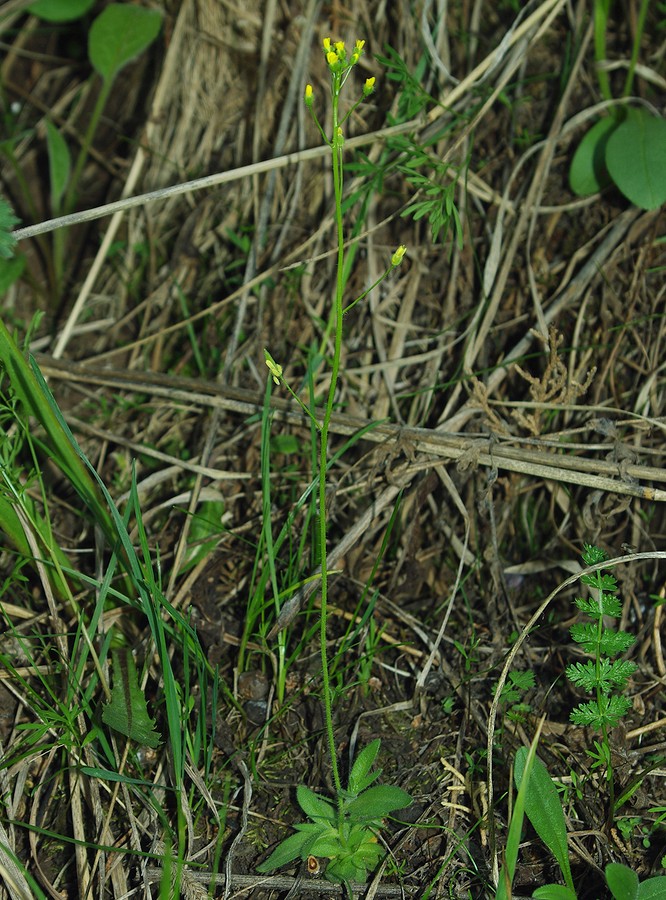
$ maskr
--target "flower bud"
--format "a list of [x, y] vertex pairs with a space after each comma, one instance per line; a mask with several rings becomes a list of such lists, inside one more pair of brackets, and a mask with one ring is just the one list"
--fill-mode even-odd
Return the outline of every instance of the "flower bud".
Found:
[[305, 88], [304, 99], [305, 104], [308, 108], [312, 107], [313, 101], [313, 90], [312, 85], [308, 83]]
[[405, 245], [400, 245], [396, 250], [393, 255], [391, 259], [391, 266], [396, 267], [400, 265], [407, 249]]
[[275, 384], [279, 386], [282, 376], [283, 370], [281, 365], [277, 364], [267, 350], [264, 349], [265, 361], [271, 375]]

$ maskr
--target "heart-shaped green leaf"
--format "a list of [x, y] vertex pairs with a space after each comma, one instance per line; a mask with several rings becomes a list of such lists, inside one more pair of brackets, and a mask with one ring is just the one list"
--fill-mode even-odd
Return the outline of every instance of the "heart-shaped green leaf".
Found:
[[638, 900], [639, 879], [635, 872], [627, 866], [615, 863], [609, 863], [605, 869], [605, 875], [608, 886], [611, 891], [614, 900]]
[[38, 1], [30, 5], [29, 10], [32, 14], [50, 22], [61, 22], [72, 21], [82, 17], [93, 5], [96, 0], [36, 0]]
[[88, 47], [89, 57], [93, 66], [105, 82], [111, 82], [123, 67], [143, 52], [156, 38], [161, 26], [162, 18], [159, 12], [130, 4], [111, 3], [95, 20], [89, 32]]
[[598, 192], [608, 185], [610, 181], [605, 162], [606, 146], [611, 135], [618, 126], [618, 122], [614, 117], [608, 116], [595, 123], [585, 135], [578, 146], [571, 163], [569, 174], [569, 181], [572, 191], [579, 196], [587, 196]]
[[652, 115], [642, 108], [629, 108], [627, 118], [610, 134], [606, 147], [606, 166], [611, 177], [621, 192], [635, 205], [646, 210], [656, 209], [666, 201], [666, 120]]

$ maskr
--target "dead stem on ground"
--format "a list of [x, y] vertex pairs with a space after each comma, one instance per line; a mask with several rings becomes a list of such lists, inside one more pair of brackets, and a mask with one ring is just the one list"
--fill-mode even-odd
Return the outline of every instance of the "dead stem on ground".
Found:
[[[541, 751], [563, 786], [564, 807], [577, 836], [572, 857], [588, 886], [607, 857], [626, 860], [644, 878], [657, 860], [640, 837], [598, 832], [604, 817], [593, 772], [577, 798], [568, 773], [585, 769], [584, 736], [566, 724], [573, 701], [563, 678], [571, 594], [553, 599], [549, 618], [534, 616], [545, 596], [577, 571], [581, 542], [599, 543], [616, 556], [633, 547], [621, 570], [626, 627], [638, 636], [640, 675], [633, 683], [634, 712], [616, 741], [625, 784], [664, 746], [664, 665], [660, 633], [663, 567], [644, 553], [663, 548], [664, 254], [658, 215], [629, 208], [613, 193], [581, 202], [569, 194], [565, 169], [588, 107], [597, 102], [586, 3], [545, 0], [517, 19], [512, 4], [368, 3], [167, 3], [164, 38], [149, 64], [128, 68], [88, 171], [81, 203], [90, 206], [313, 147], [319, 142], [300, 100], [306, 79], [324, 105], [326, 73], [319, 47], [323, 36], [368, 40], [362, 76], [376, 75], [380, 90], [349, 121], [349, 136], [381, 131], [401, 113], [396, 86], [372, 56], [392, 46], [434, 99], [410, 129], [439, 163], [442, 185], [462, 168], [455, 190], [465, 241], [433, 243], [427, 221], [401, 216], [414, 194], [385, 135], [347, 158], [382, 173], [381, 187], [349, 207], [348, 226], [357, 230], [348, 294], [356, 296], [376, 279], [396, 245], [409, 246], [404, 267], [347, 315], [336, 451], [360, 425], [388, 419], [340, 457], [332, 471], [335, 647], [356, 627], [337, 668], [339, 747], [382, 736], [385, 775], [415, 794], [414, 827], [402, 833], [394, 867], [409, 894], [436, 882], [440, 896], [484, 896], [493, 870], [488, 817], [502, 833], [512, 752], [532, 735], [534, 717], [547, 712]], [[188, 769], [186, 894], [196, 897], [215, 858], [219, 828], [224, 857], [246, 818], [224, 891], [244, 889], [260, 856], [293, 821], [292, 787], [300, 781], [326, 788], [315, 649], [309, 637], [317, 599], [303, 589], [291, 609], [289, 647], [296, 649], [282, 709], [273, 704], [274, 646], [252, 635], [248, 679], [235, 670], [262, 511], [259, 414], [265, 381], [264, 346], [283, 364], [292, 385], [302, 382], [311, 345], [326, 353], [325, 333], [332, 289], [332, 188], [325, 163], [319, 158], [116, 214], [76, 231], [64, 305], [56, 310], [26, 282], [5, 297], [5, 314], [17, 323], [45, 311], [35, 348], [65, 415], [116, 497], [124, 503], [133, 461], [150, 542], [159, 548], [169, 600], [189, 613], [229, 692], [221, 694], [213, 772]], [[126, 896], [136, 883], [148, 897], [165, 835], [159, 814], [128, 785], [75, 776], [81, 765], [96, 766], [91, 750], [62, 757], [57, 743], [12, 759], [34, 704], [8, 677], [0, 682], [2, 752], [12, 767], [0, 770], [4, 808], [0, 836], [47, 892]], [[66, 118], [84, 75], [31, 20], [20, 19], [1, 71], [7, 97], [22, 102], [26, 136], [15, 148], [41, 217], [49, 213], [40, 165], [47, 110], [74, 141], [82, 125]], [[308, 482], [308, 421], [279, 394], [275, 397], [274, 518], [278, 530]], [[62, 620], [60, 661], [65, 663], [73, 610], [49, 609], [37, 582], [13, 593], [3, 612], [17, 635], [47, 634]], [[192, 571], [185, 570], [196, 513], [206, 501], [224, 506], [217, 545]], [[513, 641], [515, 666], [537, 675], [521, 717], [492, 696]], [[155, 800], [169, 809], [167, 753], [134, 760], [115, 747], [119, 767], [152, 783]], [[92, 549], [95, 542], [55, 483], [52, 514], [63, 547]], [[519, 892], [550, 879], [548, 860], [535, 841], [516, 875]], [[630, 802], [627, 813], [649, 823], [663, 769], [655, 769]], [[43, 243], [24, 247], [35, 282], [45, 284]], [[108, 610], [104, 625], [120, 621], [138, 647], [146, 636], [122, 610]], [[251, 764], [252, 802], [244, 804], [237, 758]], [[486, 783], [488, 722], [495, 737], [495, 784]], [[5, 636], [2, 649], [19, 671], [22, 650]], [[5, 853], [0, 862], [21, 890], [30, 890]], [[315, 398], [327, 389], [320, 367], [311, 378]], [[360, 192], [364, 178], [350, 170], [348, 195]], [[61, 677], [53, 659], [39, 651], [37, 662]], [[372, 615], [359, 600], [372, 579]], [[11, 196], [21, 196], [8, 168], [3, 181]], [[74, 872], [70, 845], [49, 835], [79, 840]], [[309, 574], [307, 545], [298, 564]]]

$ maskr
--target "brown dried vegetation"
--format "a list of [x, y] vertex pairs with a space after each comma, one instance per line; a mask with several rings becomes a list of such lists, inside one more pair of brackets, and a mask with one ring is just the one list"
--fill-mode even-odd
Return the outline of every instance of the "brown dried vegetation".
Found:
[[[411, 826], [394, 827], [390, 839], [394, 859], [382, 876], [378, 897], [400, 882], [408, 894], [474, 898], [488, 895], [494, 857], [487, 817], [493, 815], [501, 851], [512, 755], [545, 713], [540, 755], [562, 784], [580, 897], [601, 895], [599, 872], [609, 860], [627, 862], [643, 877], [658, 870], [660, 839], [604, 831], [604, 788], [585, 760], [589, 736], [567, 723], [575, 698], [562, 673], [573, 652], [568, 639], [574, 591], [555, 599], [522, 645], [514, 666], [537, 676], [523, 711], [499, 707], [493, 795], [488, 794], [485, 751], [493, 688], [509, 648], [546, 595], [576, 569], [583, 541], [610, 552], [664, 550], [664, 342], [666, 338], [663, 217], [629, 207], [617, 193], [580, 201], [567, 188], [567, 165], [579, 132], [571, 118], [597, 101], [587, 2], [551, 0], [529, 7], [532, 23], [516, 34], [514, 2], [282, 2], [167, 1], [163, 35], [149, 53], [123, 72], [79, 196], [81, 210], [218, 172], [232, 173], [223, 184], [159, 200], [71, 229], [64, 291], [54, 297], [40, 241], [24, 242], [31, 276], [3, 298], [6, 324], [23, 330], [35, 312], [44, 312], [35, 343], [40, 365], [81, 444], [120, 501], [134, 460], [150, 543], [159, 546], [166, 597], [189, 614], [222, 680], [213, 771], [190, 775], [192, 808], [185, 896], [204, 896], [217, 842], [210, 804], [226, 809], [220, 872], [231, 876], [225, 897], [251, 887], [254, 867], [295, 821], [294, 784], [330, 789], [318, 694], [315, 593], [289, 627], [286, 700], [275, 703], [275, 645], [252, 636], [243, 673], [238, 656], [262, 517], [260, 416], [267, 374], [262, 349], [268, 347], [294, 388], [302, 383], [309, 349], [322, 343], [334, 285], [332, 190], [326, 154], [265, 167], [255, 165], [320, 144], [301, 100], [305, 81], [313, 83], [319, 119], [326, 122], [327, 73], [319, 46], [326, 35], [368, 41], [358, 78], [377, 75], [378, 90], [349, 121], [347, 160], [385, 166], [381, 187], [350, 207], [345, 218], [357, 241], [347, 294], [353, 298], [376, 279], [399, 243], [409, 247], [403, 266], [348, 315], [334, 450], [361, 426], [382, 420], [331, 469], [333, 586], [330, 635], [340, 753], [381, 736], [383, 781], [400, 784], [415, 796]], [[96, 896], [117, 895], [161, 877], [154, 862], [121, 853], [75, 859], [71, 844], [23, 828], [26, 824], [69, 837], [76, 814], [93, 845], [112, 798], [104, 788], [93, 813], [68, 807], [71, 779], [57, 754], [36, 753], [0, 772], [4, 809], [0, 832], [50, 896], [84, 896], [86, 876]], [[74, 144], [85, 129], [87, 70], [73, 55], [84, 32], [43, 27], [18, 12], [2, 64], [4, 103], [19, 102], [26, 136], [15, 149], [39, 219], [49, 218], [43, 131], [46, 110]], [[619, 781], [626, 786], [666, 744], [665, 665], [660, 634], [665, 569], [657, 560], [628, 561], [617, 570], [625, 609], [622, 627], [637, 635], [633, 714], [614, 736]], [[432, 241], [428, 221], [400, 217], [413, 195], [384, 131], [398, 112], [398, 87], [372, 58], [390, 44], [435, 99], [409, 129], [418, 142], [441, 131], [430, 152], [464, 171], [454, 192], [464, 229], [464, 246]], [[274, 389], [273, 435], [294, 437], [272, 459], [275, 531], [309, 482], [309, 422], [281, 389]], [[117, 845], [157, 853], [164, 833], [154, 809], [141, 808], [126, 791], [112, 821]], [[192, 516], [203, 500], [225, 505], [217, 545], [193, 571], [180, 573]], [[91, 530], [57, 480], [50, 501], [60, 543], [71, 552], [95, 547]], [[37, 583], [13, 589], [5, 614], [26, 632], [53, 630]], [[645, 779], [622, 812], [649, 828], [663, 799], [663, 763]], [[557, 877], [547, 854], [535, 839], [518, 862], [517, 896]], [[26, 716], [23, 694], [0, 687], [0, 736], [6, 757]], [[2, 187], [27, 225], [33, 220], [5, 157]], [[641, 53], [648, 65], [663, 60], [663, 33], [654, 24]], [[630, 53], [632, 19], [613, 25], [614, 59]], [[363, 615], [362, 595], [375, 606], [351, 645], [339, 652], [349, 625]], [[162, 749], [144, 763], [143, 777], [164, 781]], [[324, 397], [327, 367], [315, 370], [314, 395]], [[361, 187], [358, 173], [348, 174], [349, 194]], [[317, 880], [301, 885], [302, 895], [321, 889]], [[94, 575], [92, 557], [76, 562]], [[308, 571], [308, 541], [300, 566]]]

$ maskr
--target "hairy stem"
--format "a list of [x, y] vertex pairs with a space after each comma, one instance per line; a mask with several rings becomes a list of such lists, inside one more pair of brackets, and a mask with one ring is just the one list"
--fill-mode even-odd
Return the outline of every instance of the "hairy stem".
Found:
[[333, 82], [332, 112], [333, 133], [331, 142], [337, 240], [337, 256], [336, 289], [334, 304], [334, 345], [328, 396], [321, 431], [320, 454], [319, 507], [321, 582], [320, 648], [326, 729], [330, 755], [332, 776], [339, 802], [341, 802], [341, 785], [336, 750], [332, 716], [332, 702], [327, 651], [327, 611], [328, 589], [327, 548], [327, 515], [326, 478], [328, 451], [328, 437], [339, 372], [342, 340], [344, 244], [342, 206], [342, 136], [339, 130], [339, 96], [341, 85], [340, 75], [335, 75]]

